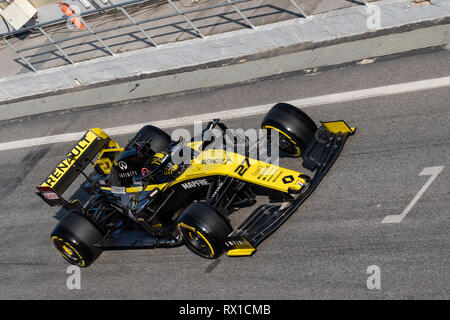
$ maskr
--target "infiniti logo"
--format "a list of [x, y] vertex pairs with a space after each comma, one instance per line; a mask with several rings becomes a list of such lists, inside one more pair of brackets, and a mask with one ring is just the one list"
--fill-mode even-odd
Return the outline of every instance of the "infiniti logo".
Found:
[[120, 162], [119, 160], [118, 165], [121, 170], [126, 170], [127, 168], [127, 164], [125, 162], [121, 161]]

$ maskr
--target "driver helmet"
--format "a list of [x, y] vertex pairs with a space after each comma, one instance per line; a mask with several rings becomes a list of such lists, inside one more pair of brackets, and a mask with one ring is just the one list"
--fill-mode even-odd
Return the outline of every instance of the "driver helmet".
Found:
[[[150, 163], [148, 168], [144, 168], [142, 169], [142, 173], [144, 176], [150, 172], [154, 171], [155, 170], [160, 166], [161, 166], [164, 159], [168, 156], [168, 152], [158, 152], [160, 153], [155, 153]], [[171, 161], [165, 165], [166, 166], [159, 171], [164, 175], [171, 175], [175, 173], [179, 170], [179, 166]]]

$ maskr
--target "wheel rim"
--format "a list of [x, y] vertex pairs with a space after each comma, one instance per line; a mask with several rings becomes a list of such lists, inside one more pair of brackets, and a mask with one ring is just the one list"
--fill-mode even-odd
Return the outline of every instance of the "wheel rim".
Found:
[[190, 240], [190, 243], [198, 250], [203, 254], [209, 256], [211, 253], [206, 242], [201, 238], [198, 234], [191, 231], [188, 231], [188, 235]]
[[279, 149], [291, 155], [296, 156], [300, 156], [301, 153], [301, 149], [297, 145], [292, 138], [282, 131], [277, 128], [270, 126], [265, 126], [264, 129], [273, 130], [277, 131], [279, 134]]
[[180, 223], [179, 226], [180, 231], [182, 234], [185, 241], [190, 248], [202, 256], [209, 258], [212, 258], [214, 255], [214, 251], [211, 244], [205, 236], [194, 228], [183, 223]]
[[85, 265], [85, 261], [79, 252], [74, 246], [74, 245], [62, 239], [55, 236], [53, 238], [52, 236], [52, 241], [57, 250], [59, 251], [65, 260], [74, 265], [76, 265], [80, 267], [84, 267]]
[[298, 147], [288, 138], [281, 132], [280, 131], [279, 140], [279, 149], [289, 154], [296, 155], [296, 156], [300, 155], [300, 148]]

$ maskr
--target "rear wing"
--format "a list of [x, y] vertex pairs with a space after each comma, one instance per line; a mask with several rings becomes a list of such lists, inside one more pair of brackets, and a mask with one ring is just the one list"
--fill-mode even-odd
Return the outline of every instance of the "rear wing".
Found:
[[[93, 128], [88, 130], [67, 155], [55, 168], [41, 184], [37, 189], [37, 195], [51, 206], [71, 207], [72, 205], [80, 206], [74, 202], [68, 202], [61, 196], [73, 182], [83, 171], [90, 162], [98, 172], [104, 174], [108, 174], [112, 166], [112, 162], [119, 151], [123, 150], [115, 141], [99, 128]], [[100, 153], [95, 163], [92, 160]]]

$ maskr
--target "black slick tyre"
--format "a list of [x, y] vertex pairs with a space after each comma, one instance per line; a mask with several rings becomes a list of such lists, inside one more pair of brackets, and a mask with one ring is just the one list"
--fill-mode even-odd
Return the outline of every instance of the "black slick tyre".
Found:
[[317, 127], [313, 120], [305, 113], [299, 109], [289, 104], [283, 103], [278, 103], [267, 113], [262, 123], [262, 129], [275, 130], [279, 132], [280, 142], [280, 150], [289, 155], [296, 157], [300, 156], [301, 152], [305, 150], [307, 146], [313, 138], [316, 131], [317, 131]]
[[228, 221], [213, 208], [205, 203], [193, 203], [188, 206], [178, 220], [178, 228], [182, 235], [186, 245], [190, 250], [196, 254], [205, 258], [214, 259], [222, 255], [225, 251], [225, 242], [228, 235], [232, 232], [232, 228]]
[[171, 141], [171, 137], [167, 133], [160, 129], [154, 126], [148, 125], [140, 129], [130, 142], [128, 144], [125, 149], [127, 150], [131, 148], [134, 143], [141, 142], [145, 142], [151, 139], [150, 146], [151, 144], [151, 150], [155, 153], [161, 152], [167, 150], [169, 146]]
[[94, 245], [103, 239], [103, 234], [87, 219], [79, 213], [75, 211], [70, 211], [59, 223], [52, 232], [51, 239], [55, 247], [68, 262], [79, 267], [88, 267], [99, 257], [103, 250], [100, 248]]

